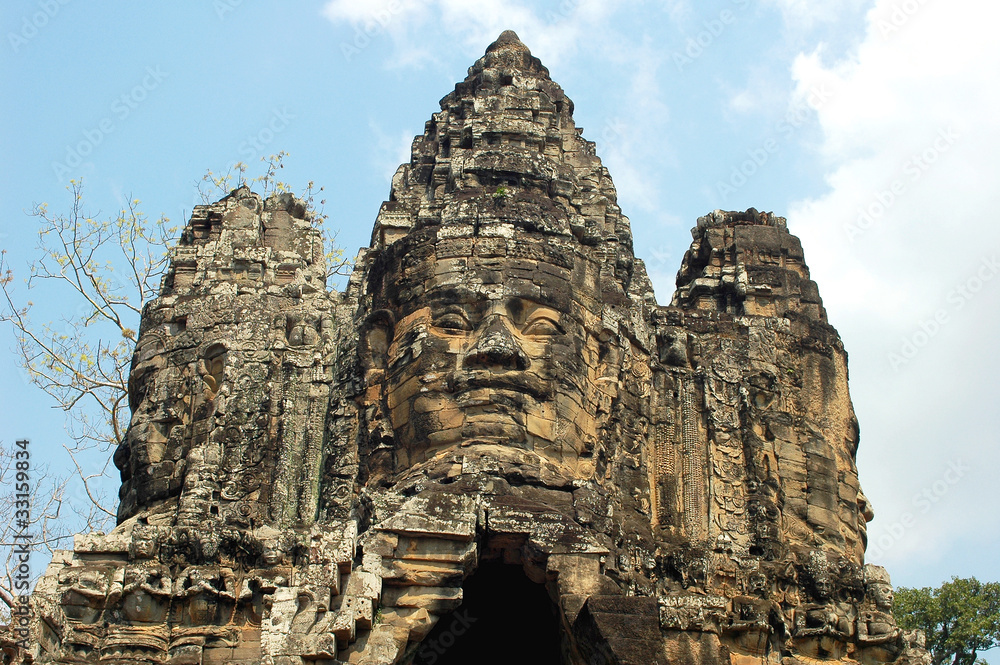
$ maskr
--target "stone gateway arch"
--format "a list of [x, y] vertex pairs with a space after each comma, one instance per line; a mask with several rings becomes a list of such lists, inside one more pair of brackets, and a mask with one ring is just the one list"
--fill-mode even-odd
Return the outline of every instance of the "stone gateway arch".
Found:
[[243, 188], [195, 210], [172, 257], [160, 294], [144, 310], [129, 382], [132, 422], [114, 458], [122, 477], [118, 526], [109, 534], [78, 535], [73, 551], [58, 552], [35, 591], [32, 653], [8, 652], [8, 661], [47, 663], [296, 665], [422, 663], [673, 664], [926, 663], [919, 635], [904, 635], [891, 616], [892, 590], [885, 570], [863, 563], [870, 507], [859, 486], [855, 460], [859, 430], [848, 392], [846, 355], [786, 220], [768, 213], [716, 211], [698, 220], [669, 305], [658, 305], [608, 171], [573, 120], [573, 103], [512, 31], [490, 45], [413, 141], [411, 161], [400, 166], [344, 292], [328, 291], [321, 238], [303, 202], [286, 193], [265, 199]]

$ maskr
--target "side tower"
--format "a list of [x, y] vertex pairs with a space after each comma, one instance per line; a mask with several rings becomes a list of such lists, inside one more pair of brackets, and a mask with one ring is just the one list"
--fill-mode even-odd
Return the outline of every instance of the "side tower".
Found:
[[218, 203], [196, 208], [173, 255], [159, 297], [145, 307], [129, 382], [129, 400], [134, 416], [114, 459], [122, 474], [118, 522], [141, 514], [146, 521], [203, 529], [206, 519], [241, 527], [311, 524], [314, 520], [335, 349], [334, 298], [328, 295], [321, 234], [306, 218], [305, 204], [288, 194], [264, 200], [246, 189], [238, 189]]
[[[349, 323], [356, 305], [327, 290], [322, 236], [310, 219], [305, 203], [286, 193], [263, 199], [242, 187], [216, 203], [196, 207], [172, 256], [159, 296], [145, 305], [128, 385], [132, 421], [114, 458], [122, 479], [117, 527], [112, 533], [77, 536], [73, 552], [58, 552], [35, 592], [37, 661], [65, 663], [260, 663], [270, 655], [331, 656], [336, 652], [330, 598], [342, 596], [341, 573], [351, 571], [357, 523], [351, 519], [356, 473], [352, 400], [344, 398], [354, 365]], [[317, 632], [308, 639], [291, 636], [293, 616]]]

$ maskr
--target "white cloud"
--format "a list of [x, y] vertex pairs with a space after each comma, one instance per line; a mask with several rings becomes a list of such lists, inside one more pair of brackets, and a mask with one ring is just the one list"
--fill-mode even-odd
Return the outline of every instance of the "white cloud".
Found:
[[671, 153], [665, 134], [650, 135], [648, 124], [652, 117], [665, 124], [669, 122], [669, 110], [664, 100], [659, 73], [667, 57], [654, 46], [648, 43], [639, 45], [629, 43], [620, 45], [612, 58], [620, 60], [623, 67], [627, 67], [630, 72], [625, 102], [619, 105], [615, 117], [606, 119], [602, 127], [588, 127], [583, 136], [597, 143], [597, 150], [603, 162], [614, 175], [614, 180], [621, 199], [628, 202], [630, 210], [648, 213], [662, 210], [660, 175], [662, 163]]
[[[914, 520], [879, 559], [896, 567], [936, 559], [959, 534], [973, 530], [997, 534], [1000, 513], [960, 510], [960, 505], [992, 505], [1000, 496], [988, 470], [1000, 463], [995, 377], [1000, 368], [994, 342], [1000, 322], [1000, 274], [977, 283], [989, 271], [991, 257], [1000, 256], [1000, 226], [992, 214], [1000, 205], [1000, 169], [995, 156], [1000, 150], [1000, 92], [991, 79], [1000, 68], [1000, 49], [992, 32], [1000, 8], [968, 0], [950, 2], [879, 0], [868, 14], [866, 38], [854, 54], [828, 65], [818, 52], [800, 55], [792, 68], [799, 98], [820, 85], [833, 90], [830, 100], [816, 109], [823, 136], [819, 154], [827, 166], [828, 193], [793, 205], [788, 215], [793, 232], [801, 236], [833, 323], [841, 331], [851, 355], [852, 391], [862, 428], [860, 468], [863, 481], [879, 515], [870, 532], [873, 539], [890, 537], [889, 530], [909, 513]], [[917, 499], [956, 458], [973, 463], [970, 471], [927, 511]], [[792, 15], [809, 3], [781, 0]], [[960, 288], [978, 286], [967, 298]]]
[[664, 0], [662, 7], [663, 11], [668, 15], [673, 23], [680, 23], [689, 18], [693, 13], [693, 9], [690, 0]]
[[539, 11], [529, 3], [500, 0], [481, 0], [473, 4], [463, 0], [376, 0], [362, 4], [351, 0], [331, 0], [323, 7], [322, 14], [334, 24], [348, 23], [357, 31], [367, 32], [368, 39], [377, 39], [387, 34], [395, 47], [394, 57], [388, 66], [418, 66], [434, 60], [434, 54], [425, 48], [429, 30], [440, 30], [448, 40], [474, 57], [481, 53], [483, 44], [489, 44], [504, 30], [513, 28], [544, 62], [555, 66], [578, 51], [585, 32], [597, 26], [628, 3], [614, 3], [607, 0], [565, 0], [545, 11]]
[[738, 112], [743, 113], [749, 112], [758, 109], [763, 96], [757, 94], [753, 91], [749, 89], [744, 89], [734, 94], [730, 100], [730, 108]]
[[812, 28], [820, 24], [835, 22], [869, 4], [871, 0], [840, 0], [836, 2], [830, 2], [826, 0], [765, 0], [764, 4], [773, 6], [781, 11], [786, 25], [793, 29], [800, 30]]

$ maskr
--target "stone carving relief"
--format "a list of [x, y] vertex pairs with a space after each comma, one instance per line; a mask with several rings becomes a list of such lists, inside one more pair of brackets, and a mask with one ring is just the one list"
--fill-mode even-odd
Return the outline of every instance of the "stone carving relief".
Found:
[[[429, 239], [420, 247], [404, 241], [374, 268], [380, 281], [372, 285], [374, 316], [369, 319], [366, 342], [371, 354], [369, 376], [373, 414], [382, 410], [392, 433], [394, 461], [383, 473], [399, 473], [451, 449], [503, 447], [530, 451], [562, 467], [567, 478], [591, 478], [598, 433], [617, 394], [624, 353], [619, 339], [602, 329], [602, 321], [585, 304], [596, 302], [596, 283], [588, 292], [575, 287], [595, 266], [582, 256], [553, 267], [546, 262], [546, 238], [522, 232], [517, 237], [518, 258], [463, 256], [458, 263], [434, 253], [463, 231], [469, 235], [469, 248], [478, 240], [471, 228], [448, 232], [448, 241]], [[415, 256], [424, 256], [425, 266], [399, 266], [398, 261], [413, 262]], [[498, 230], [514, 234], [513, 225], [497, 224]]]
[[[565, 665], [598, 663], [780, 665], [819, 662], [913, 665], [928, 662], [918, 635], [900, 632], [892, 616], [892, 589], [885, 569], [864, 564], [867, 524], [874, 515], [857, 479], [858, 424], [848, 395], [846, 353], [827, 316], [797, 240], [772, 213], [716, 211], [697, 220], [670, 305], [658, 305], [606, 168], [573, 120], [573, 104], [516, 35], [506, 31], [444, 99], [396, 176], [344, 291], [327, 290], [321, 236], [302, 201], [285, 194], [263, 199], [244, 188], [193, 212], [157, 298], [145, 307], [128, 382], [132, 419], [114, 459], [122, 477], [118, 526], [111, 534], [78, 535], [73, 551], [58, 552], [35, 592], [34, 650], [19, 662], [285, 665], [422, 663], [445, 626], [459, 625], [468, 590], [500, 568], [543, 590], [545, 610], [556, 617], [552, 646]], [[494, 615], [483, 644], [510, 639]]]

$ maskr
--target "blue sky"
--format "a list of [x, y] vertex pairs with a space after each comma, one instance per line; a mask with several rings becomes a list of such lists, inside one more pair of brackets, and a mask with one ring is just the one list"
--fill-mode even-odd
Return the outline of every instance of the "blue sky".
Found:
[[[194, 185], [205, 171], [287, 150], [283, 179], [299, 190], [310, 180], [325, 187], [329, 223], [350, 255], [369, 240], [371, 225], [397, 165], [408, 158], [408, 145], [453, 86], [503, 29], [514, 28], [574, 101], [576, 119], [612, 173], [623, 209], [632, 221], [638, 255], [646, 260], [661, 304], [669, 302], [673, 280], [697, 217], [717, 208], [770, 210], [788, 217], [790, 230], [799, 236], [831, 317], [850, 354], [851, 388], [862, 431], [859, 465], [862, 483], [877, 512], [869, 534], [884, 546], [869, 559], [888, 566], [897, 585], [936, 585], [953, 575], [999, 580], [998, 442], [996, 329], [998, 324], [1000, 225], [996, 223], [1000, 48], [992, 32], [1000, 7], [970, 0], [718, 1], [565, 0], [561, 2], [416, 0], [267, 3], [232, 0], [160, 3], [85, 3], [80, 0], [8, 0], [3, 10], [0, 50], [0, 124], [4, 159], [0, 166], [0, 245], [22, 277], [35, 245], [37, 224], [25, 211], [44, 200], [55, 213], [68, 208], [67, 179], [82, 178], [91, 210], [110, 214], [128, 198], [138, 198], [149, 215], [165, 214], [180, 225], [198, 199]], [[1, 439], [27, 438], [55, 464], [62, 463], [63, 421], [42, 393], [25, 385], [10, 354], [0, 355]], [[42, 293], [30, 296], [54, 319], [65, 305]], [[12, 348], [10, 331], [2, 330], [0, 348]]]

